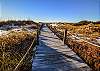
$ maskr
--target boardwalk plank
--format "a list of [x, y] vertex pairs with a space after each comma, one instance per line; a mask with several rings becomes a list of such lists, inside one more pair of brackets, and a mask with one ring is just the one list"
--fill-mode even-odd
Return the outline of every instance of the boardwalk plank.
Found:
[[73, 50], [71, 49], [66, 45], [64, 45], [62, 41], [47, 28], [47, 26], [44, 26], [41, 31], [41, 33], [39, 37], [39, 45], [37, 47], [36, 55], [34, 59], [33, 58], [32, 71], [91, 71], [91, 68], [85, 63], [84, 62], [81, 58], [77, 56], [75, 52], [71, 51]]

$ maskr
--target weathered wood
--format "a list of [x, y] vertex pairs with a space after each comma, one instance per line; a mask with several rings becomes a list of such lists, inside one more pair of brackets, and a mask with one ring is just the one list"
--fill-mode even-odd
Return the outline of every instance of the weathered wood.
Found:
[[[28, 62], [27, 59], [25, 60], [26, 56], [30, 54], [32, 53], [29, 52], [32, 51], [34, 47], [33, 47], [35, 42], [35, 38], [34, 38], [30, 46], [29, 47], [29, 48], [25, 54], [19, 62], [13, 71], [21, 71], [19, 70], [18, 70], [21, 65], [22, 62], [24, 61], [26, 61], [26, 63]], [[32, 56], [30, 55], [31, 57], [32, 60]], [[27, 57], [28, 59], [29, 57], [30, 56]], [[33, 55], [33, 53], [31, 54]], [[29, 61], [30, 63], [30, 60]]]
[[36, 55], [34, 56], [37, 56], [33, 59], [32, 70], [33, 71], [91, 71], [91, 68], [85, 63], [84, 62], [81, 58], [76, 55], [77, 54], [73, 52], [68, 46], [64, 45], [62, 41], [55, 35], [45, 26], [44, 26], [41, 31], [40, 37], [39, 39], [39, 43], [40, 43], [37, 47]]
[[39, 40], [40, 28], [38, 23], [37, 28], [37, 45], [39, 45]]
[[36, 44], [39, 45], [39, 36], [41, 32], [40, 31], [42, 27], [44, 24], [42, 23], [38, 24], [37, 25], [37, 39]]
[[[100, 69], [100, 50], [99, 52], [100, 49], [99, 48], [100, 46], [91, 42], [84, 39], [80, 38], [74, 34], [73, 34], [69, 31], [68, 30], [66, 36], [67, 34], [66, 43], [72, 50], [73, 48], [73, 52], [74, 51], [89, 65], [92, 69], [93, 67], [93, 71], [96, 71], [94, 70], [99, 71]], [[62, 34], [59, 32], [56, 33], [56, 34], [61, 40], [63, 38], [64, 34]], [[51, 30], [54, 32], [58, 31], [57, 30], [53, 31], [54, 27], [50, 27], [48, 24], [48, 26], [50, 29]], [[57, 35], [58, 34], [60, 35]]]
[[37, 41], [36, 42], [38, 46], [39, 44], [39, 29], [37, 29]]
[[63, 41], [64, 45], [66, 43], [67, 35], [67, 29], [64, 29], [64, 34]]

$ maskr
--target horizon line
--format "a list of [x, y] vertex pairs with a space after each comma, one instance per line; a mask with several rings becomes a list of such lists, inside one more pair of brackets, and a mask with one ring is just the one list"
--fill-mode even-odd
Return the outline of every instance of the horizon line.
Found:
[[76, 23], [81, 21], [91, 21], [95, 22], [100, 21], [100, 20], [87, 20], [89, 19], [86, 20], [86, 19], [74, 21], [68, 20], [58, 19], [60, 20], [54, 20], [50, 19], [52, 20], [48, 19], [44, 20], [36, 19], [32, 19], [28, 18], [24, 19], [11, 19], [5, 18], [7, 19], [0, 18], [0, 21], [7, 21], [11, 20], [20, 21], [24, 21], [25, 20], [26, 21], [31, 20], [29, 21], [40, 22], [65, 22], [72, 23]]

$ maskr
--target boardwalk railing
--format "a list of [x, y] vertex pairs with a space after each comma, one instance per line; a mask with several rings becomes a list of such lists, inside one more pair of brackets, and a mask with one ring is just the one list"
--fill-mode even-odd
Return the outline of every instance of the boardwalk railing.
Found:
[[[29, 47], [25, 54], [19, 62], [13, 71], [21, 71], [22, 69], [20, 69], [22, 66], [21, 66], [23, 61], [24, 62], [24, 64], [27, 64], [28, 61], [30, 61], [32, 58], [33, 57], [33, 52], [35, 54], [36, 47], [35, 47], [36, 44], [35, 43], [36, 42], [36, 38], [34, 38], [30, 46]], [[27, 69], [27, 68], [25, 68], [26, 66], [24, 65], [25, 70], [30, 70], [33, 67], [30, 67], [30, 69], [29, 68]], [[30, 56], [31, 57], [30, 59], [27, 59], [25, 60], [25, 58], [27, 58], [27, 56], [29, 57]], [[30, 66], [32, 63], [30, 63]], [[24, 61], [26, 61], [24, 62]], [[26, 62], [26, 63], [25, 63]], [[29, 66], [29, 65], [28, 66]]]
[[73, 48], [73, 51], [77, 53], [92, 69], [93, 67], [93, 70], [98, 71], [100, 71], [100, 46], [97, 45], [82, 39], [78, 39], [74, 38], [74, 40], [72, 36], [74, 36], [72, 34], [66, 31], [66, 28], [64, 32], [58, 31], [58, 28], [56, 27], [52, 27], [52, 26], [48, 24], [49, 25], [47, 25], [52, 32], [54, 32], [54, 34], [56, 34], [60, 39], [64, 41], [64, 44], [67, 44], [72, 50]]
[[13, 43], [15, 44], [10, 43], [9, 46], [5, 46], [6, 45], [3, 41], [2, 44], [3, 46], [0, 46], [0, 71], [31, 71], [32, 67], [32, 59], [35, 55], [36, 47], [34, 46], [36, 46], [38, 42], [38, 38], [40, 37], [36, 37], [40, 35], [38, 34], [40, 31], [42, 27], [42, 23], [37, 29], [38, 29], [37, 34], [38, 35], [32, 36], [27, 35], [27, 38], [23, 39], [25, 40], [20, 40], [20, 43], [17, 44]]
[[[34, 37], [29, 37], [31, 38], [27, 38], [23, 41], [20, 41], [19, 45], [18, 43], [16, 44], [12, 44], [12, 43], [5, 47], [3, 44], [4, 47], [0, 46], [0, 71], [30, 71], [30, 70], [32, 67], [32, 59], [35, 54], [35, 50], [36, 48], [35, 47], [36, 43], [36, 39], [38, 38]], [[3, 41], [2, 43], [4, 43]]]
[[[39, 45], [39, 35], [40, 35], [40, 31], [42, 29], [43, 24], [40, 25], [38, 23], [37, 34], [36, 37], [33, 40], [31, 44], [27, 50], [24, 56], [22, 58], [13, 71], [31, 71], [32, 68], [32, 57], [34, 57], [36, 49], [35, 45]], [[22, 66], [23, 66], [23, 69], [22, 69]], [[30, 62], [28, 63], [28, 62]], [[24, 63], [24, 65], [23, 64]], [[29, 56], [30, 56], [30, 57]], [[29, 57], [29, 58], [28, 57]]]

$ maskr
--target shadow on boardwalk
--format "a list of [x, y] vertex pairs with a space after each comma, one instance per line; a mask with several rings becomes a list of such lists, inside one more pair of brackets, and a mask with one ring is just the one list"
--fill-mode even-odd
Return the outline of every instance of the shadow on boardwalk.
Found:
[[87, 65], [87, 64], [84, 63], [71, 49], [64, 45], [63, 44], [62, 42], [58, 41], [60, 39], [56, 37], [51, 31], [44, 27], [41, 32], [41, 34], [39, 40], [39, 45], [37, 47], [36, 55], [34, 59], [33, 58], [32, 71], [90, 71], [90, 69]]

